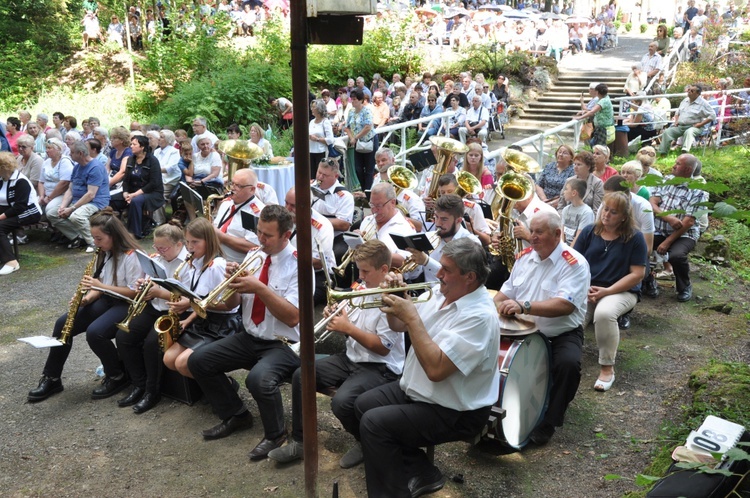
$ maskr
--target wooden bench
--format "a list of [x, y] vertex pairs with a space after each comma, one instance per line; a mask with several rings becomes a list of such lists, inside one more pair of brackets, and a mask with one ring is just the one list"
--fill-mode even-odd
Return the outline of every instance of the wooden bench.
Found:
[[[48, 222], [44, 221], [39, 222], [34, 224], [27, 225], [19, 228], [25, 232], [29, 230], [47, 230], [50, 226]], [[18, 241], [15, 230], [11, 232], [12, 236], [12, 243], [14, 254], [15, 259], [18, 260], [19, 258], [19, 246]]]

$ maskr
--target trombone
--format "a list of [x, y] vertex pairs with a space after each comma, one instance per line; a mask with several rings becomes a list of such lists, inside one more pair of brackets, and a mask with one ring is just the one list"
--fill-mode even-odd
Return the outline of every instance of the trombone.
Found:
[[232, 275], [226, 278], [212, 290], [209, 293], [203, 300], [191, 302], [191, 306], [194, 312], [202, 318], [206, 318], [207, 314], [207, 310], [209, 306], [216, 305], [226, 301], [236, 291], [228, 286], [238, 277], [255, 274], [263, 264], [263, 257], [260, 255], [261, 247], [259, 247], [248, 254], [243, 262]]

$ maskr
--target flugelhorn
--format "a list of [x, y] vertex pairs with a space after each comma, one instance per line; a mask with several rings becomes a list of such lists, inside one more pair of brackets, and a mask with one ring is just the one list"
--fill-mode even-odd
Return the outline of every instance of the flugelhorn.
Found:
[[328, 290], [327, 293], [329, 302], [333, 301], [337, 302], [346, 301], [351, 308], [364, 309], [371, 309], [383, 307], [382, 298], [369, 301], [363, 300], [358, 303], [354, 303], [354, 298], [387, 294], [400, 294], [406, 292], [422, 290], [427, 291], [419, 296], [412, 297], [412, 300], [415, 304], [429, 301], [433, 295], [432, 287], [435, 282], [409, 284], [405, 286], [368, 289], [349, 291], [340, 291]]
[[147, 302], [145, 298], [149, 291], [154, 285], [150, 278], [147, 278], [145, 282], [142, 283], [135, 297], [129, 307], [128, 313], [123, 321], [116, 324], [117, 328], [127, 333], [130, 333], [129, 325], [132, 319], [141, 314], [145, 308]]
[[227, 300], [230, 296], [234, 294], [235, 290], [228, 287], [237, 277], [254, 274], [260, 269], [263, 263], [263, 259], [260, 253], [262, 247], [259, 247], [248, 254], [243, 262], [232, 275], [226, 278], [211, 291], [205, 298], [200, 301], [195, 301], [191, 302], [192, 309], [202, 318], [207, 317], [207, 307], [218, 304]]

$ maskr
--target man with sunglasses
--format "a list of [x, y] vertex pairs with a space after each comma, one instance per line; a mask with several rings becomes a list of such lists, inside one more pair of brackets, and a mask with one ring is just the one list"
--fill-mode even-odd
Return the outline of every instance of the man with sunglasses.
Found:
[[[428, 93], [427, 94], [427, 105], [423, 107], [420, 117], [422, 118], [431, 116], [437, 114], [442, 113], [443, 109], [442, 105], [437, 104], [437, 95]], [[418, 132], [421, 133], [426, 132], [426, 138], [437, 135], [440, 124], [440, 119], [435, 119], [431, 121], [418, 124]]]
[[213, 223], [223, 251], [228, 261], [241, 263], [248, 252], [257, 248], [259, 244], [257, 236], [254, 231], [246, 229], [242, 221], [242, 212], [250, 213], [256, 227], [259, 215], [265, 205], [256, 195], [256, 191], [258, 182], [256, 173], [250, 169], [239, 169], [232, 178], [232, 185], [231, 196], [222, 202], [217, 210]]

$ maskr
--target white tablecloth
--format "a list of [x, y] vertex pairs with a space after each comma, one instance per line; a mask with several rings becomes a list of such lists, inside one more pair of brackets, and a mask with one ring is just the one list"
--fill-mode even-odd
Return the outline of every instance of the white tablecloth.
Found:
[[279, 200], [282, 204], [287, 192], [294, 186], [295, 179], [294, 176], [294, 163], [279, 165], [255, 165], [253, 167], [257, 174], [259, 181], [270, 185], [275, 189]]

